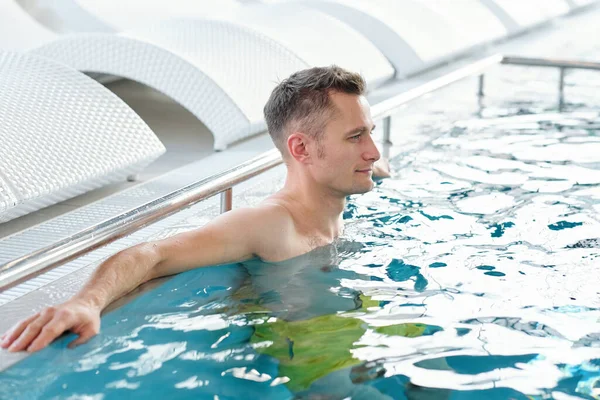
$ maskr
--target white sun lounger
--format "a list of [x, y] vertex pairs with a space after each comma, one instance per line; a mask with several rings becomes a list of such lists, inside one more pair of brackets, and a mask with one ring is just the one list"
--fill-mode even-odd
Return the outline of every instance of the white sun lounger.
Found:
[[110, 74], [127, 78], [142, 83], [167, 95], [198, 117], [213, 132], [215, 149], [222, 150], [230, 144], [265, 130], [263, 107], [271, 92], [278, 82], [296, 71], [306, 68], [307, 64], [282, 45], [251, 29], [226, 21], [196, 19], [192, 20], [168, 20], [145, 28], [117, 35], [107, 34], [81, 34], [64, 37], [37, 49], [33, 53], [54, 59], [81, 71]]
[[[121, 0], [53, 0], [73, 2], [90, 14], [94, 15], [113, 31], [117, 32], [128, 31], [144, 25], [153, 24], [166, 19], [211, 17], [216, 14], [227, 14], [244, 6], [243, 2], [231, 0]], [[79, 32], [89, 32], [92, 30], [84, 29]]]
[[9, 51], [21, 51], [36, 47], [53, 40], [57, 35], [43, 26], [34, 19], [22, 8], [13, 0], [0, 0], [0, 50]]
[[588, 3], [590, 0], [529, 0], [525, 1], [505, 0], [462, 0], [458, 2], [443, 0], [263, 0], [263, 3], [300, 2], [347, 23], [374, 43], [390, 61], [396, 70], [397, 76], [402, 77], [447, 60], [467, 51], [474, 46], [486, 43], [522, 31], [535, 25], [567, 13], [573, 8], [580, 6], [577, 2]]
[[[52, 16], [49, 22], [54, 22], [55, 30], [66, 32], [117, 32], [155, 23], [168, 19], [185, 17], [189, 19], [195, 18], [212, 17], [233, 21], [258, 31], [286, 46], [309, 65], [314, 66], [337, 64], [362, 73], [370, 87], [374, 87], [394, 76], [394, 69], [381, 52], [368, 40], [353, 28], [326, 14], [298, 4], [271, 4], [249, 3], [245, 5], [234, 0], [175, 0], [170, 2], [141, 0], [106, 0], [102, 1], [80, 0], [55, 0], [48, 2], [37, 0], [30, 0], [30, 8], [42, 11]], [[90, 21], [89, 23], [78, 23], [79, 20]]]
[[573, 8], [584, 6], [599, 1], [597, 0], [566, 0], [570, 2]]
[[464, 48], [467, 48], [492, 41], [503, 37], [508, 33], [505, 27], [489, 8], [485, 6], [478, 0], [460, 0], [460, 3], [444, 0], [415, 0], [432, 11], [442, 16], [452, 27], [454, 31], [458, 33], [460, 39], [464, 44]]
[[0, 223], [72, 197], [95, 188], [120, 180], [138, 172], [165, 151], [164, 146], [139, 116], [114, 94], [95, 81], [75, 70], [47, 59], [29, 54], [0, 51], [0, 171]]
[[[459, 51], [466, 49], [470, 45], [464, 41], [464, 34], [453, 25], [450, 20], [417, 0], [368, 0], [304, 0], [303, 3], [342, 21], [360, 32], [379, 48], [395, 68], [397, 77], [402, 77], [421, 69]], [[495, 18], [490, 13], [490, 19], [495, 22]]]
[[523, 30], [558, 16], [563, 15], [572, 10], [567, 0], [529, 0], [525, 1], [503, 0], [482, 0], [482, 2], [497, 14], [503, 21], [509, 30], [509, 33], [516, 33]]
[[231, 12], [229, 19], [260, 32], [279, 42], [292, 51], [310, 66], [324, 66], [334, 64], [361, 73], [371, 89], [393, 77], [396, 72], [393, 67], [377, 47], [354, 28], [327, 14], [298, 3], [279, 3], [277, 4], [256, 4], [239, 9], [235, 12]]
[[61, 34], [77, 32], [109, 32], [116, 33], [170, 18], [183, 18], [206, 17], [218, 13], [227, 13], [240, 7], [244, 4], [234, 0], [172, 0], [167, 1], [159, 0], [18, 0], [2, 0], [15, 3], [19, 1], [22, 8], [43, 25], [53, 31]]
[[29, 15], [51, 31], [61, 34], [76, 32], [114, 32], [114, 29], [95, 15], [84, 8], [79, 4], [78, 0], [7, 0], [14, 2], [18, 1], [20, 5]]

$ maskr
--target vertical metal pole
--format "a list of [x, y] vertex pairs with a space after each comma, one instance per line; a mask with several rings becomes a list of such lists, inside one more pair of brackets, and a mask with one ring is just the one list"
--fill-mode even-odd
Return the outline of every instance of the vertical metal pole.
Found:
[[232, 188], [229, 188], [221, 193], [221, 213], [224, 213], [228, 211], [232, 210], [232, 200], [233, 200], [232, 196], [233, 192]]
[[480, 74], [479, 76], [478, 85], [478, 97], [481, 98], [484, 96], [484, 74]]
[[390, 139], [391, 133], [391, 118], [392, 117], [388, 116], [383, 119], [383, 157], [387, 159], [389, 159], [389, 149], [392, 143]]
[[484, 74], [480, 74], [478, 77], [478, 83], [477, 100], [477, 104], [478, 108], [477, 115], [481, 117], [484, 105], [483, 101], [484, 95], [485, 97], [484, 86]]
[[559, 110], [563, 110], [562, 109], [564, 105], [564, 88], [565, 72], [566, 68], [562, 67], [560, 68], [559, 85], [559, 97], [558, 102]]
[[391, 118], [390, 116], [386, 116], [383, 120], [383, 143], [387, 144], [391, 144], [390, 136], [391, 134]]

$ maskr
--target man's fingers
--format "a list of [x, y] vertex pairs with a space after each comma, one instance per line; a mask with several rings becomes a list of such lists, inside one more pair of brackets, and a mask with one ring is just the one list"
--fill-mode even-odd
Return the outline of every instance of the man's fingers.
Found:
[[52, 309], [47, 309], [37, 317], [37, 318], [26, 325], [24, 330], [16, 340], [12, 344], [8, 349], [10, 352], [14, 352], [24, 350], [38, 335], [46, 323], [47, 323], [52, 319], [54, 312]]
[[54, 307], [49, 307], [40, 313], [33, 316], [19, 323], [10, 331], [3, 336], [2, 347], [8, 347], [9, 351], [14, 352], [27, 349], [32, 352], [37, 351], [45, 347], [61, 335], [66, 331], [70, 330], [81, 337], [72, 344], [76, 345], [87, 342], [88, 340], [99, 332], [100, 324], [100, 316], [97, 310], [89, 308], [84, 304], [72, 304], [70, 308], [68, 303]]
[[81, 333], [79, 337], [68, 345], [69, 348], [75, 348], [75, 347], [85, 343], [91, 339], [91, 338], [97, 334], [97, 330], [90, 329]]
[[2, 348], [6, 348], [10, 346], [21, 334], [27, 327], [34, 320], [39, 317], [39, 313], [24, 320], [19, 323], [12, 329], [6, 332], [2, 337], [2, 341], [0, 345]]
[[31, 343], [27, 348], [27, 352], [34, 352], [39, 350], [45, 347], [67, 330], [71, 328], [71, 321], [63, 319], [59, 319], [56, 315], [53, 319], [42, 328], [38, 336]]

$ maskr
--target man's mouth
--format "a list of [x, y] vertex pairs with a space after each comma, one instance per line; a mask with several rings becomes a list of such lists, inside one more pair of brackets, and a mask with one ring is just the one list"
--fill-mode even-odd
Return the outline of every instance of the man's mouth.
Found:
[[373, 172], [372, 168], [366, 168], [368, 169], [364, 169], [356, 170], [356, 172], [368, 174]]

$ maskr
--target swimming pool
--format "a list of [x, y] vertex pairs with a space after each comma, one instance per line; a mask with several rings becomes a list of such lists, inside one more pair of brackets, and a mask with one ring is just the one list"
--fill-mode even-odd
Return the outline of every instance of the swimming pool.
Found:
[[351, 198], [344, 214], [346, 229], [339, 242], [283, 263], [267, 264], [258, 262], [202, 269], [182, 274], [103, 317], [101, 333], [88, 344], [72, 351], [65, 348], [70, 336], [0, 374], [0, 398], [40, 398], [101, 399], [141, 397], [272, 399], [295, 398], [412, 399], [598, 398], [600, 394], [600, 320], [597, 259], [600, 245], [600, 138], [599, 108], [572, 104], [563, 114], [539, 105], [512, 102], [502, 107], [491, 107], [448, 124], [452, 114], [449, 109], [442, 117], [429, 116], [429, 130], [420, 126], [418, 139], [393, 159], [394, 178], [381, 181], [371, 193]]

